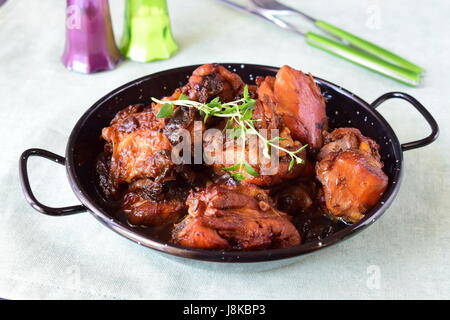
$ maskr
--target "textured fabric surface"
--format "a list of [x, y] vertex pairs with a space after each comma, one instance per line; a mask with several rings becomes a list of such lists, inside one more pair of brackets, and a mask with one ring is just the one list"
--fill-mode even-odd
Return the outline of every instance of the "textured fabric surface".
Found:
[[[450, 61], [448, 55], [450, 40], [448, 36], [450, 7], [447, 1], [392, 0], [285, 1], [309, 13], [389, 48], [425, 67], [427, 72], [422, 88], [410, 88], [331, 56], [306, 45], [302, 38], [222, 6], [211, 0], [169, 0], [173, 32], [181, 48], [180, 52], [170, 60], [146, 64], [124, 62], [116, 70], [92, 75], [82, 75], [66, 71], [60, 62], [64, 41], [65, 0], [8, 0], [0, 9], [0, 196], [2, 200], [0, 224], [0, 297], [12, 299], [24, 298], [39, 299], [61, 298], [116, 299], [146, 298], [175, 299], [193, 299], [202, 298], [223, 299], [282, 298], [297, 299], [440, 298], [450, 298], [450, 199], [450, 137], [447, 125], [449, 118]], [[60, 218], [44, 216], [33, 210], [24, 200], [18, 180], [18, 161], [20, 153], [27, 148], [38, 147], [62, 154], [73, 126], [88, 107], [109, 91], [133, 79], [169, 68], [213, 61], [254, 63], [274, 65], [288, 64], [339, 84], [370, 102], [388, 91], [404, 91], [414, 96], [428, 108], [441, 125], [441, 136], [437, 142], [427, 147], [405, 153], [405, 175], [397, 199], [382, 218], [358, 236], [284, 267], [261, 271], [255, 266], [242, 273], [222, 265], [198, 268], [194, 262], [174, 260], [128, 241], [103, 226], [88, 213]], [[63, 167], [45, 160], [32, 158], [29, 167], [32, 186], [38, 198], [48, 205], [58, 206], [78, 203], [68, 184]], [[403, 143], [424, 137], [430, 131], [424, 121], [406, 102], [392, 100], [380, 107], [380, 111], [389, 121]], [[116, 39], [121, 36], [123, 1], [111, 0]]]

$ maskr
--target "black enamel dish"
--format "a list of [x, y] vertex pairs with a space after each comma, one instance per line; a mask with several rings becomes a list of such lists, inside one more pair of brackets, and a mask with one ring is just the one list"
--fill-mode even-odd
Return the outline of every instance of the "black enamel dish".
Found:
[[[118, 218], [108, 210], [108, 206], [102, 199], [94, 182], [96, 158], [103, 148], [103, 142], [98, 138], [102, 128], [107, 126], [117, 112], [130, 104], [149, 102], [151, 97], [160, 97], [170, 95], [174, 89], [184, 84], [191, 73], [198, 66], [186, 66], [149, 75], [126, 84], [106, 95], [93, 105], [80, 119], [71, 133], [66, 150], [65, 158], [41, 149], [28, 149], [22, 155], [20, 161], [20, 174], [23, 191], [27, 200], [34, 209], [47, 215], [60, 216], [88, 211], [103, 224], [125, 237], [142, 245], [171, 255], [205, 261], [228, 262], [260, 262], [297, 257], [327, 247], [356, 234], [377, 220], [388, 208], [396, 196], [399, 189], [403, 173], [403, 152], [412, 149], [419, 148], [431, 143], [437, 138], [439, 130], [436, 122], [429, 112], [414, 98], [404, 93], [394, 92], [385, 94], [370, 104], [344, 89], [325, 80], [315, 78], [327, 100], [327, 112], [331, 128], [340, 127], [356, 127], [365, 135], [375, 140], [381, 147], [382, 160], [385, 165], [384, 169], [389, 178], [388, 188], [379, 202], [361, 221], [345, 228], [320, 241], [315, 241], [288, 248], [245, 252], [229, 251], [218, 251], [191, 249], [168, 243], [149, 236]], [[27, 161], [30, 156], [43, 157], [66, 166], [69, 181], [74, 192], [82, 204], [63, 208], [53, 208], [43, 205], [34, 197], [29, 182], [27, 170]], [[409, 143], [401, 144], [389, 124], [375, 109], [385, 101], [394, 98], [399, 98], [408, 101], [416, 110], [420, 112], [431, 127], [431, 134], [426, 138]], [[239, 74], [246, 83], [253, 83], [256, 76], [275, 75], [278, 69], [274, 67], [245, 64], [222, 64], [231, 70]]]

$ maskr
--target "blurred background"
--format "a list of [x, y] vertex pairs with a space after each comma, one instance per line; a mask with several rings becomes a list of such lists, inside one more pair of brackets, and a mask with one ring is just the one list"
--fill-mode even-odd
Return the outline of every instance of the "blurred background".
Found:
[[[234, 10], [214, 0], [168, 0], [173, 35], [180, 49], [171, 59], [147, 63], [124, 61], [113, 70], [88, 75], [67, 71], [61, 62], [65, 39], [66, 2], [61, 0], [7, 0], [0, 8], [0, 132], [2, 136], [0, 159], [0, 196], [4, 200], [0, 228], [0, 296], [4, 298], [184, 298], [259, 299], [296, 298], [450, 298], [450, 277], [447, 258], [450, 247], [450, 203], [448, 199], [450, 166], [449, 133], [446, 123], [449, 119], [450, 62], [449, 58], [450, 3], [444, 0], [370, 0], [314, 1], [286, 0], [282, 2], [383, 46], [427, 69], [423, 84], [417, 88], [409, 87], [308, 46], [301, 37]], [[397, 199], [382, 219], [359, 236], [283, 269], [245, 274], [224, 273], [214, 270], [200, 270], [188, 265], [177, 264], [154, 252], [138, 246], [107, 230], [87, 213], [59, 219], [41, 216], [27, 205], [20, 190], [17, 162], [22, 151], [30, 147], [44, 148], [63, 155], [70, 132], [81, 115], [96, 101], [113, 89], [136, 78], [170, 68], [211, 62], [251, 63], [278, 66], [287, 64], [337, 84], [370, 102], [389, 91], [401, 91], [411, 94], [426, 106], [440, 124], [441, 136], [437, 142], [425, 148], [405, 153], [405, 177]], [[31, 180], [37, 197], [48, 205], [57, 206], [78, 203], [68, 184], [63, 168], [43, 160], [33, 159], [30, 164]], [[404, 101], [389, 101], [379, 109], [396, 132], [401, 142], [416, 140], [428, 134], [429, 130], [423, 118]], [[121, 39], [124, 22], [124, 0], [110, 0], [110, 6], [116, 43]], [[376, 287], [370, 285], [374, 269], [379, 277]], [[313, 30], [312, 25], [300, 23], [299, 27], [306, 31]]]

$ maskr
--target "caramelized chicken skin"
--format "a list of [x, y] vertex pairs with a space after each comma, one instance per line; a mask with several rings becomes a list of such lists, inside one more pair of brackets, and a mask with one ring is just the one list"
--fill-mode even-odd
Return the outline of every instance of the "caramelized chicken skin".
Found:
[[189, 214], [182, 222], [175, 227], [173, 234], [174, 241], [181, 245], [193, 248], [212, 249], [227, 249], [246, 250], [270, 248], [281, 248], [300, 244], [301, 240], [298, 232], [290, 220], [289, 216], [275, 209], [267, 192], [254, 186], [221, 186], [215, 185], [196, 192], [192, 192], [188, 198]]
[[322, 160], [316, 164], [316, 169], [317, 179], [322, 183], [327, 210], [336, 217], [340, 217], [347, 221], [356, 222], [364, 217], [364, 213], [371, 209], [379, 200], [386, 189], [388, 182], [388, 178], [382, 169], [383, 164], [380, 160], [380, 156], [378, 150], [378, 145], [371, 139], [363, 136], [357, 129], [351, 128], [341, 128], [334, 131], [325, 138], [330, 142], [323, 147], [320, 153]]
[[173, 165], [170, 156], [171, 145], [165, 134], [162, 132], [161, 123], [156, 119], [154, 114], [150, 108], [145, 108], [141, 105], [133, 105], [119, 112], [112, 122], [110, 126], [102, 129], [102, 138], [108, 142], [111, 153], [110, 172], [113, 190], [117, 190], [118, 186], [123, 183], [131, 183], [134, 179], [143, 178], [163, 179], [170, 174], [171, 169]]
[[220, 100], [226, 102], [234, 100], [235, 97], [239, 95], [240, 91], [243, 89], [244, 83], [240, 77], [235, 73], [231, 72], [221, 65], [215, 64], [206, 64], [197, 68], [189, 79], [188, 84], [181, 89], [191, 100], [198, 101], [203, 103], [207, 102], [210, 98], [218, 96]]
[[326, 157], [329, 153], [336, 152], [340, 152], [350, 150], [360, 150], [369, 153], [375, 160], [380, 161], [379, 147], [377, 143], [373, 140], [361, 134], [360, 130], [353, 128], [339, 128], [334, 130], [330, 133], [324, 132], [324, 141], [325, 145], [321, 149], [317, 156], [317, 160], [321, 160]]
[[266, 77], [256, 77], [257, 89], [257, 94], [258, 100], [256, 104], [255, 110], [253, 114], [255, 119], [261, 119], [259, 123], [256, 123], [259, 129], [276, 129], [280, 127], [280, 115], [276, 111], [276, 102], [274, 94], [274, 88], [275, 78], [268, 76]]
[[325, 101], [318, 86], [310, 74], [306, 76], [303, 72], [294, 69], [288, 66], [282, 66], [276, 76], [274, 84], [274, 93], [277, 104], [276, 110], [282, 117], [286, 126], [291, 130], [293, 138], [307, 144], [312, 148], [318, 148], [322, 147], [323, 141], [322, 132], [328, 128], [328, 123], [326, 113], [326, 108]]
[[[111, 155], [109, 160], [98, 161], [97, 168], [100, 179], [101, 186], [106, 196], [118, 196], [120, 185], [126, 186], [126, 193], [123, 197], [122, 208], [129, 222], [134, 225], [152, 226], [177, 222], [186, 211], [185, 200], [187, 196], [187, 190], [181, 190], [172, 183], [174, 180], [187, 181], [186, 175], [189, 171], [183, 166], [175, 166], [171, 159], [172, 144], [178, 138], [176, 128], [188, 128], [194, 120], [185, 116], [192, 114], [188, 112], [183, 114], [181, 122], [175, 116], [167, 123], [155, 117], [157, 105], [152, 108], [147, 108], [141, 105], [134, 105], [120, 111], [112, 121], [110, 126], [103, 129], [102, 136], [107, 142], [106, 148]], [[175, 95], [164, 99], [176, 99]]]

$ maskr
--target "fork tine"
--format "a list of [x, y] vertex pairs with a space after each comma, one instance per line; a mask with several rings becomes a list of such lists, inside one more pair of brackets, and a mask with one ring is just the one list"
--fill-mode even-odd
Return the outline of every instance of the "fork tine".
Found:
[[251, 0], [252, 3], [256, 6], [262, 9], [270, 11], [273, 15], [284, 15], [295, 14], [304, 18], [314, 23], [317, 20], [312, 17], [294, 8], [285, 5], [275, 0]]

